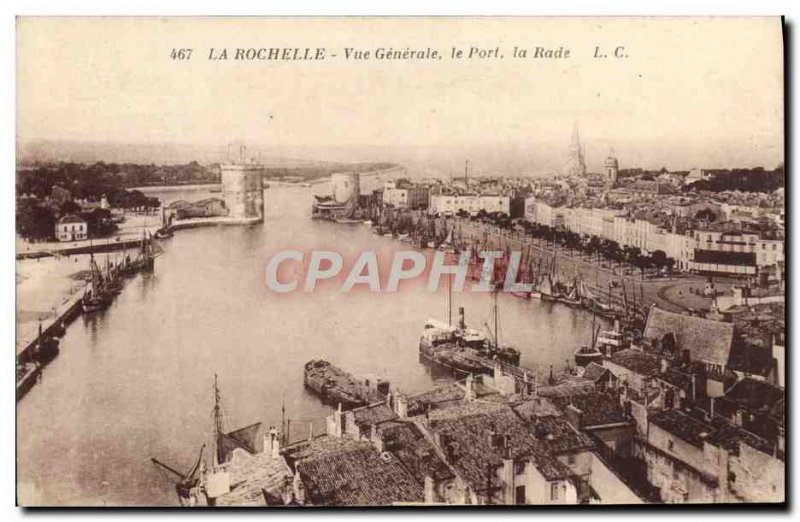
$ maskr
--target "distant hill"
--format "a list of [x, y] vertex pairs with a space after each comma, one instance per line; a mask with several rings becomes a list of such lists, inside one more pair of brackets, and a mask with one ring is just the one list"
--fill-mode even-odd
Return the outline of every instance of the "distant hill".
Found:
[[[91, 164], [98, 162], [122, 164], [126, 163], [141, 164], [174, 165], [195, 162], [202, 164], [211, 164], [229, 161], [228, 146], [203, 146], [167, 143], [159, 144], [131, 144], [72, 141], [34, 141], [17, 144], [17, 166], [62, 162]], [[327, 163], [323, 161], [279, 157], [264, 154], [260, 161], [270, 167], [281, 168], [314, 167]], [[247, 148], [246, 158], [258, 158], [262, 151]], [[237, 160], [239, 152], [238, 147], [231, 147], [231, 153]]]

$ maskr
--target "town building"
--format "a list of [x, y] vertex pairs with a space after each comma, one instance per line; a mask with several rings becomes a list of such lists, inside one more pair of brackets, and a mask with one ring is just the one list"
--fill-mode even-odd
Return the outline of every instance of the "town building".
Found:
[[495, 195], [484, 195], [468, 194], [464, 195], [446, 194], [431, 195], [430, 202], [429, 213], [433, 215], [442, 216], [454, 216], [460, 212], [465, 212], [473, 216], [482, 211], [486, 213], [499, 213], [509, 216], [511, 211], [511, 200], [510, 196]]
[[58, 220], [55, 226], [55, 235], [58, 240], [64, 242], [80, 240], [84, 240], [88, 238], [88, 223], [82, 218], [74, 214], [70, 214], [62, 217]]
[[425, 186], [413, 184], [406, 180], [402, 179], [395, 181], [386, 181], [383, 188], [382, 204], [389, 205], [401, 209], [424, 209], [428, 207], [429, 203], [429, 189]]

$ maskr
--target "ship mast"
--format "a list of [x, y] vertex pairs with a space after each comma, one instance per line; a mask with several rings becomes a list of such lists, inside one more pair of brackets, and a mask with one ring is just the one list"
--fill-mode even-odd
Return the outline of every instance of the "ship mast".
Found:
[[498, 290], [499, 289], [495, 288], [494, 295], [494, 326], [495, 348], [497, 350], [499, 350], [499, 343], [498, 320]]
[[452, 279], [449, 273], [448, 276], [448, 324], [452, 327]]
[[221, 453], [222, 429], [222, 418], [220, 404], [220, 395], [217, 380], [217, 375], [215, 372], [214, 377], [214, 406], [213, 410], [214, 424], [214, 440], [215, 446], [214, 461], [214, 465], [217, 466], [221, 463], [222, 458]]

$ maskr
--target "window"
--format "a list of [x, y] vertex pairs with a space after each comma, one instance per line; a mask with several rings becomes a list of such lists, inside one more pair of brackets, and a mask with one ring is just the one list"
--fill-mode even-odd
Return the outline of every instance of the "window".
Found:
[[573, 465], [575, 464], [576, 459], [574, 454], [570, 453], [569, 455], [568, 453], [568, 464]]
[[518, 505], [523, 505], [526, 503], [525, 496], [525, 487], [526, 486], [522, 485], [521, 486], [517, 486], [515, 490], [515, 503]]
[[558, 483], [551, 483], [551, 490], [550, 492], [551, 500], [557, 500], [558, 498]]
[[674, 442], [671, 440], [668, 441], [668, 446], [667, 446], [669, 451], [673, 451], [674, 449]]

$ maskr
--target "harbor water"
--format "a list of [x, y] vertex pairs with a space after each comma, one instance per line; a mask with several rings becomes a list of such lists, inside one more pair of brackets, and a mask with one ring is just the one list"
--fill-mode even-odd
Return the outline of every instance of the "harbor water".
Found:
[[[436, 385], [430, 370], [418, 361], [418, 339], [427, 318], [448, 319], [447, 292], [428, 293], [422, 285], [402, 285], [397, 293], [373, 294], [363, 290], [344, 294], [334, 287], [322, 285], [316, 293], [278, 295], [267, 290], [264, 275], [267, 258], [281, 250], [333, 249], [354, 257], [365, 249], [387, 254], [411, 246], [372, 234], [368, 226], [313, 221], [309, 218], [313, 192], [325, 193], [326, 183], [311, 187], [273, 185], [265, 191], [265, 222], [253, 227], [217, 227], [182, 230], [163, 243], [165, 254], [157, 259], [155, 273], [133, 277], [108, 310], [76, 319], [62, 340], [60, 355], [45, 370], [41, 380], [17, 406], [18, 478], [20, 496], [41, 505], [177, 505], [173, 484], [149, 462], [153, 456], [179, 469], [189, 469], [211, 428], [212, 387], [214, 374], [218, 376], [226, 428], [233, 429], [259, 421], [280, 426], [282, 403], [293, 426], [307, 433], [310, 420], [323, 418], [330, 410], [303, 388], [303, 363], [322, 356], [354, 374], [379, 376], [409, 394]], [[580, 309], [499, 295], [500, 342], [514, 344], [522, 353], [522, 365], [562, 371], [576, 348], [590, 339], [591, 316]], [[469, 326], [494, 325], [492, 294], [453, 293], [453, 318], [463, 305]], [[153, 194], [165, 201], [199, 199], [215, 195], [202, 189]]]

